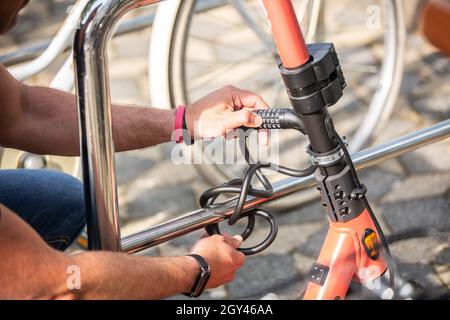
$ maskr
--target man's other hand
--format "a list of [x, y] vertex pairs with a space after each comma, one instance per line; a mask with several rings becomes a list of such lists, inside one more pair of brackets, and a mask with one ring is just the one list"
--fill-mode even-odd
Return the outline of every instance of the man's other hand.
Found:
[[236, 272], [245, 262], [245, 255], [237, 250], [243, 241], [241, 236], [237, 235], [232, 237], [227, 235], [214, 235], [209, 237], [203, 238], [196, 243], [191, 250], [191, 254], [197, 254], [203, 257], [208, 263], [211, 269], [211, 275], [206, 288], [214, 288], [220, 286], [233, 280]]

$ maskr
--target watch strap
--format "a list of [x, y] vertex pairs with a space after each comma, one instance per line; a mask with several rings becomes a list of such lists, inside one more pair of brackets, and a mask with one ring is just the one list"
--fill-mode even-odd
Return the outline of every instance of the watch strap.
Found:
[[196, 297], [200, 296], [203, 292], [204, 288], [205, 288], [210, 276], [210, 267], [209, 265], [204, 258], [199, 255], [195, 254], [189, 254], [188, 256], [192, 257], [196, 260], [200, 267], [200, 271], [195, 281], [192, 289], [191, 292], [187, 293], [182, 293], [185, 295], [191, 297]]

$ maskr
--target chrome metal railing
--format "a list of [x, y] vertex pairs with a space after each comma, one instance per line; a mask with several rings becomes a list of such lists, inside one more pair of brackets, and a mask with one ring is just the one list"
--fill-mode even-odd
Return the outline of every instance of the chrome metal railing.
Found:
[[[170, 240], [188, 233], [205, 227], [210, 224], [219, 222], [230, 216], [233, 212], [236, 202], [236, 198], [233, 198], [219, 206], [212, 208], [198, 210], [184, 215], [178, 218], [126, 237], [122, 241], [122, 249], [127, 252], [136, 252]], [[369, 167], [388, 159], [443, 139], [450, 136], [450, 119], [425, 129], [417, 131], [386, 143], [357, 153], [352, 156], [355, 166], [359, 169]], [[249, 210], [261, 205], [278, 200], [284, 197], [311, 187], [315, 186], [315, 181], [313, 175], [302, 178], [289, 178], [281, 180], [273, 184], [274, 192], [272, 198], [260, 198], [248, 197], [244, 209]]]
[[88, 3], [83, 12], [75, 36], [73, 50], [74, 54], [77, 100], [79, 113], [80, 139], [87, 217], [89, 248], [117, 251], [121, 250], [120, 230], [118, 214], [118, 206], [114, 159], [114, 148], [111, 119], [111, 101], [110, 96], [106, 46], [111, 36], [111, 31], [119, 19], [127, 12], [138, 7], [159, 2], [155, 0], [93, 0]]

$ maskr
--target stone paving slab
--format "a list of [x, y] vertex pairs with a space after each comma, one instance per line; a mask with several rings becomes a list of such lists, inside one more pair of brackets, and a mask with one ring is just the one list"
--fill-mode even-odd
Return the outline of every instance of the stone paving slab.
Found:
[[367, 194], [367, 198], [371, 200], [377, 199], [381, 197], [390, 191], [394, 185], [395, 185], [403, 179], [399, 176], [376, 168], [371, 168], [361, 172], [360, 179], [361, 183], [367, 184], [366, 186], [370, 183]]
[[445, 290], [445, 286], [440, 280], [435, 271], [429, 264], [411, 263], [405, 263], [399, 262], [398, 266], [401, 272], [402, 277], [406, 280], [411, 282], [416, 285], [421, 289], [427, 290], [431, 293], [435, 294], [439, 291]]
[[450, 149], [448, 141], [442, 141], [429, 146], [425, 147], [404, 155], [400, 157], [403, 163], [410, 174], [429, 173], [437, 171], [450, 171]]
[[302, 254], [306, 255], [310, 257], [318, 257], [320, 252], [320, 250], [325, 239], [326, 235], [328, 231], [328, 226], [327, 224], [323, 224], [321, 228], [310, 236], [308, 238], [304, 243], [300, 243], [297, 248], [298, 251]]
[[117, 184], [120, 186], [131, 182], [136, 180], [141, 176], [143, 172], [153, 167], [157, 163], [152, 159], [140, 158], [133, 154], [129, 153], [121, 153], [116, 156], [115, 162], [117, 173]]
[[394, 188], [390, 190], [388, 194], [382, 198], [383, 203], [406, 201], [445, 196], [450, 189], [450, 172], [442, 172], [444, 173], [420, 174], [411, 176], [399, 182], [398, 180], [394, 187]]
[[[261, 253], [261, 255], [276, 254], [285, 254], [287, 255], [293, 253], [299, 243], [305, 243], [311, 235], [316, 233], [322, 225], [322, 223], [295, 223], [297, 224], [284, 225], [280, 225], [278, 235], [274, 241], [271, 246]], [[268, 228], [258, 228], [251, 237], [259, 240], [257, 241], [249, 242], [248, 246], [253, 245], [263, 240], [267, 236], [268, 232]]]
[[443, 231], [448, 231], [450, 228], [450, 221], [449, 217], [450, 209], [450, 205], [448, 200], [444, 198], [433, 198], [429, 199], [425, 199], [391, 204], [383, 204], [381, 207], [381, 213], [384, 219], [394, 233], [409, 230], [420, 227], [430, 228]]
[[281, 212], [277, 214], [277, 220], [280, 225], [289, 224], [301, 223], [316, 222], [322, 222], [326, 221], [326, 216], [320, 203], [316, 201], [314, 202], [305, 204], [300, 207], [293, 210], [292, 209], [286, 212]]
[[448, 263], [448, 260], [445, 254], [446, 246], [449, 245], [444, 243], [448, 241], [448, 237], [439, 237], [430, 237], [422, 238], [420, 242], [414, 238], [394, 243], [390, 245], [391, 252], [394, 258], [399, 259], [404, 263], [415, 263], [426, 264], [430, 261], [442, 264]]
[[128, 215], [134, 219], [144, 218], [145, 217], [152, 214], [157, 214], [161, 212], [165, 213], [169, 217], [180, 212], [191, 211], [196, 209], [194, 195], [191, 189], [187, 186], [179, 185], [181, 186], [169, 186], [146, 189], [133, 189], [128, 191], [126, 195], [128, 200], [127, 205], [127, 209]]
[[446, 245], [448, 246], [440, 251], [440, 252], [434, 259], [433, 265], [436, 273], [440, 280], [445, 286], [450, 287], [450, 246]]
[[290, 255], [275, 254], [248, 257], [245, 265], [237, 272], [236, 279], [231, 283], [227, 287], [231, 297], [238, 298], [246, 298], [262, 296], [269, 292], [273, 292], [282, 289], [290, 284], [300, 277], [298, 270], [294, 266], [294, 260]]

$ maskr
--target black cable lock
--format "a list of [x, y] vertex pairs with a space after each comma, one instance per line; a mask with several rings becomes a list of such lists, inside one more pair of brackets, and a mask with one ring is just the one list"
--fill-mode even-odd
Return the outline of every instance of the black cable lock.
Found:
[[[272, 196], [273, 190], [270, 182], [261, 171], [263, 168], [275, 171], [287, 175], [295, 177], [305, 177], [315, 172], [315, 166], [311, 166], [303, 170], [298, 170], [272, 164], [268, 163], [263, 163], [249, 164], [254, 162], [249, 153], [246, 140], [240, 145], [246, 161], [250, 166], [247, 170], [243, 179], [234, 179], [219, 186], [211, 188], [202, 193], [199, 200], [200, 206], [213, 208], [218, 197], [223, 194], [238, 194], [236, 205], [233, 213], [228, 219], [228, 224], [233, 225], [240, 219], [247, 217], [248, 221], [245, 229], [241, 235], [245, 241], [254, 231], [256, 216], [264, 218], [270, 224], [270, 232], [264, 240], [255, 246], [248, 248], [237, 249], [246, 255], [254, 255], [266, 249], [275, 240], [278, 230], [278, 224], [272, 215], [268, 212], [258, 208], [246, 211], [244, 207], [247, 196], [251, 196], [263, 198], [267, 198]], [[264, 129], [294, 129], [304, 134], [305, 130], [300, 116], [293, 109], [260, 109], [253, 112], [263, 118], [260, 128], [254, 128], [251, 130]], [[212, 224], [205, 228], [209, 235], [220, 234], [220, 229], [218, 224]], [[263, 186], [264, 189], [254, 189], [251, 183], [254, 176], [256, 176]], [[249, 130], [249, 128], [243, 127], [242, 130]]]

